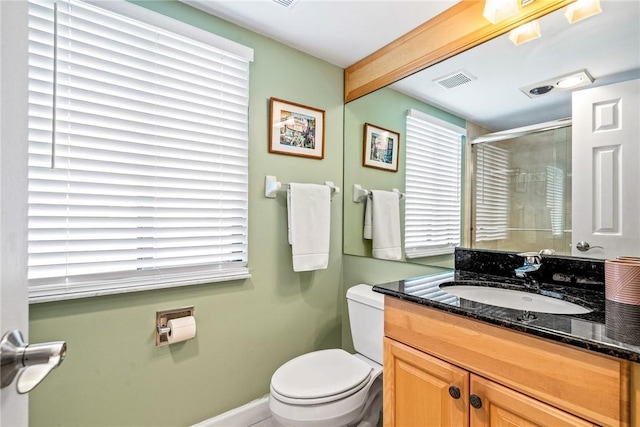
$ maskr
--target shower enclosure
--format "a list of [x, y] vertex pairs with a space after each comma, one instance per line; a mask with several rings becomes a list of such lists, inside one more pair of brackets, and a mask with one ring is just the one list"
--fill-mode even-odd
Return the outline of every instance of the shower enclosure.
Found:
[[475, 248], [513, 251], [538, 251], [551, 248], [557, 254], [571, 255], [571, 120], [563, 120], [481, 136], [472, 141], [471, 160], [473, 164], [472, 173], [471, 246]]

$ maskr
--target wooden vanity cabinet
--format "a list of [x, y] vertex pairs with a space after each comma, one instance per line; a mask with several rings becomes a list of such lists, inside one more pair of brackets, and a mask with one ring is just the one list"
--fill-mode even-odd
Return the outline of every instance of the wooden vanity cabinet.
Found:
[[471, 421], [470, 426], [475, 427], [518, 426], [525, 427], [536, 426], [571, 427], [583, 427], [596, 425], [580, 418], [484, 378], [471, 374], [471, 393], [480, 399], [481, 406], [477, 408], [471, 407], [470, 412]]
[[[385, 366], [385, 426], [413, 427], [460, 427], [531, 426], [542, 425], [558, 427], [579, 427], [596, 425], [479, 376], [393, 340], [386, 337], [384, 342]], [[480, 400], [473, 402], [480, 407], [474, 407], [470, 401], [471, 396], [476, 396]]]
[[[384, 342], [384, 406], [383, 413], [385, 426], [431, 426], [435, 427], [446, 426], [467, 426], [469, 422], [468, 404], [469, 400], [469, 373], [465, 370], [385, 337]], [[458, 392], [452, 397], [449, 391], [450, 387]]]
[[636, 393], [630, 391], [630, 362], [587, 351], [394, 298], [385, 297], [384, 377], [384, 427], [437, 427], [528, 426], [636, 426], [630, 414], [630, 406], [639, 403], [628, 399]]

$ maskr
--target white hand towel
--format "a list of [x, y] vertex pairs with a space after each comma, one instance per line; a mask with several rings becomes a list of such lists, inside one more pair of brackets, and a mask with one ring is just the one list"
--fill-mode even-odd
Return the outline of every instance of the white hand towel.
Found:
[[402, 259], [400, 220], [399, 197], [398, 193], [386, 191], [375, 190], [371, 190], [372, 195], [371, 199], [372, 203], [372, 254], [374, 258], [392, 260], [398, 260]]
[[365, 206], [364, 223], [363, 238], [368, 240], [372, 240], [372, 203], [371, 196], [367, 195], [365, 199]]
[[325, 185], [290, 183], [287, 194], [288, 214], [288, 238], [292, 248], [293, 270], [297, 272], [324, 269], [328, 267], [330, 239], [330, 188]]

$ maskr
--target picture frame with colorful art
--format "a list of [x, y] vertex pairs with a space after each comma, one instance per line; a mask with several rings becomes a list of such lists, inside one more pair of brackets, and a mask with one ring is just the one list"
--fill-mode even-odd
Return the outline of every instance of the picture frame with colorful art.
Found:
[[369, 123], [365, 123], [363, 135], [363, 166], [394, 172], [398, 171], [398, 161], [400, 145], [400, 133], [374, 125]]
[[324, 159], [324, 151], [325, 111], [320, 109], [272, 97], [270, 101], [270, 115], [269, 152], [273, 153], [317, 159]]

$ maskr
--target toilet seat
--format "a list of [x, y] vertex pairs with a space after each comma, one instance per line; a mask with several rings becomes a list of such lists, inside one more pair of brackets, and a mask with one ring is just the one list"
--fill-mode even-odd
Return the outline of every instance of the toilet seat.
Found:
[[362, 389], [369, 383], [374, 370], [371, 365], [341, 349], [330, 349], [317, 351], [294, 358], [280, 367], [273, 375], [271, 381], [271, 392], [274, 398], [283, 402], [296, 405], [316, 405], [339, 400], [352, 395]]
[[[335, 350], [339, 355], [329, 355], [339, 358], [349, 366], [362, 367], [361, 361], [366, 367], [366, 377], [364, 381], [358, 384], [358, 374], [349, 381], [343, 382], [332, 391], [330, 386], [319, 388], [311, 388], [304, 393], [309, 396], [317, 396], [321, 394], [327, 394], [323, 397], [301, 398], [286, 397], [280, 394], [271, 385], [270, 390], [269, 408], [273, 417], [283, 426], [296, 427], [326, 427], [349, 426], [361, 418], [373, 400], [379, 399], [382, 392], [382, 366], [375, 362], [357, 353], [351, 354], [339, 350]], [[281, 378], [277, 378], [275, 382], [286, 393], [290, 395], [301, 394], [299, 389], [294, 388], [289, 389], [285, 386], [292, 386], [287, 382], [278, 383]], [[317, 357], [323, 362], [334, 359], [322, 354], [325, 350], [304, 355], [309, 357], [308, 363]], [[296, 363], [293, 368], [286, 370], [283, 378], [297, 374]], [[322, 373], [325, 369], [329, 372], [338, 366], [319, 363], [323, 366]], [[307, 371], [318, 371], [317, 365], [306, 366]], [[350, 382], [356, 385], [349, 389]], [[321, 353], [318, 357], [315, 353]]]

